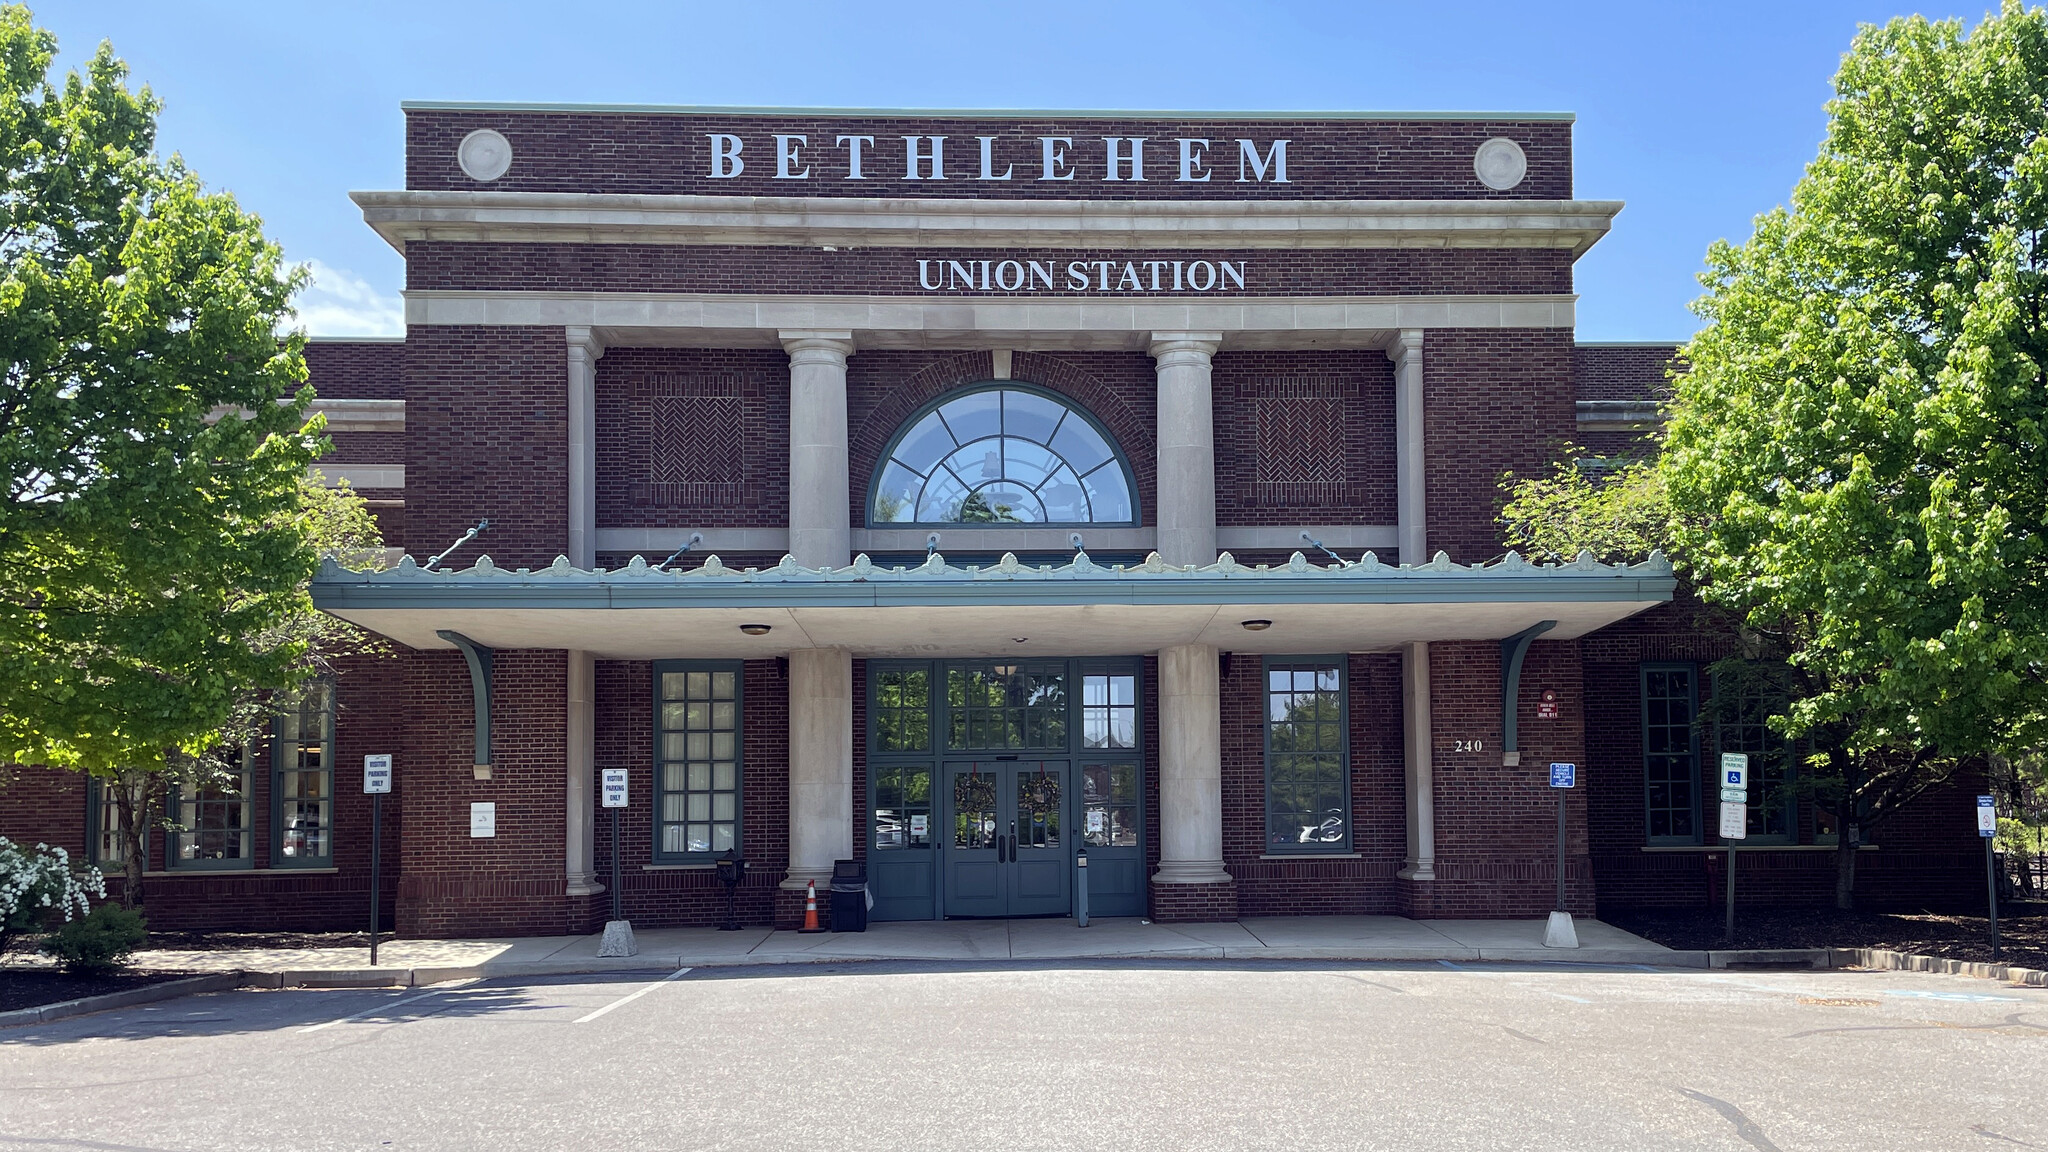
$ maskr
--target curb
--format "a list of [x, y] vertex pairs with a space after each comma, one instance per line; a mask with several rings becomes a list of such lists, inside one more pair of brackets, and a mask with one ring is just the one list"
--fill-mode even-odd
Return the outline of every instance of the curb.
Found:
[[1837, 966], [1853, 966], [1871, 969], [1927, 972], [1997, 980], [2018, 986], [2048, 987], [2048, 971], [2012, 965], [1962, 961], [1882, 949], [1852, 948], [1833, 950]]
[[69, 1017], [166, 1000], [197, 993], [231, 990], [244, 985], [245, 974], [237, 971], [166, 981], [132, 989], [0, 1013], [0, 1028], [49, 1022]]

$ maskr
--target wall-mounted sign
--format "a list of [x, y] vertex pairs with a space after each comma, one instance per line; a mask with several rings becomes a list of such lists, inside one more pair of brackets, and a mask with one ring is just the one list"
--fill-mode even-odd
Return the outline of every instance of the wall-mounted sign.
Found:
[[1546, 689], [1540, 695], [1537, 708], [1537, 719], [1558, 719], [1558, 705], [1556, 691]]
[[475, 838], [495, 838], [495, 802], [473, 802], [470, 807], [470, 837]]
[[608, 768], [601, 771], [601, 805], [606, 808], [628, 808], [628, 770], [623, 768]]
[[1288, 139], [1218, 139], [1197, 137], [1100, 136], [1093, 140], [1068, 136], [820, 134], [771, 133], [752, 136], [708, 132], [708, 179], [727, 180], [772, 169], [776, 181], [862, 181], [874, 179], [928, 182], [1051, 183], [1288, 183]]
[[1001, 292], [1022, 294], [1073, 293], [1110, 294], [1122, 292], [1187, 293], [1235, 292], [1246, 289], [1248, 260], [1132, 258], [1114, 257], [1076, 260], [1036, 259], [957, 259], [930, 257], [917, 259], [919, 288], [930, 293]]
[[387, 794], [391, 792], [393, 756], [389, 754], [374, 754], [364, 756], [364, 783], [363, 790], [365, 794]]

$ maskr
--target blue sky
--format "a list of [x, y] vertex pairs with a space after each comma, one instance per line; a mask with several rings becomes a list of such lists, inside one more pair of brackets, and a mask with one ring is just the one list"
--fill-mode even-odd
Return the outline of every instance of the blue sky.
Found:
[[[1562, 110], [1576, 112], [1577, 195], [1628, 202], [1612, 233], [1578, 263], [1581, 340], [1682, 339], [1697, 326], [1687, 307], [1707, 244], [1746, 236], [1753, 215], [1783, 201], [1822, 136], [1829, 79], [1859, 22], [1880, 22], [1909, 9], [1843, 0], [1718, 3], [1253, 3], [1036, 0], [1028, 3], [576, 3], [310, 3], [93, 0], [34, 6], [39, 22], [57, 32], [68, 67], [106, 38], [165, 102], [159, 142], [262, 216], [291, 259], [312, 263], [317, 284], [301, 301], [301, 317], [314, 334], [396, 333], [403, 262], [362, 223], [347, 191], [402, 186], [402, 99], [770, 105], [1189, 109]], [[1926, 13], [1980, 19], [1991, 0]]]

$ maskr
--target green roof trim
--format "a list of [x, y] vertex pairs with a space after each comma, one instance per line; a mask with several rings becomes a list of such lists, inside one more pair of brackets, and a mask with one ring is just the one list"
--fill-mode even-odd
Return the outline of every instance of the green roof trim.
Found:
[[486, 111], [597, 114], [651, 114], [674, 115], [879, 117], [914, 119], [1006, 119], [1029, 120], [1096, 119], [1275, 121], [1394, 121], [1575, 122], [1575, 112], [1533, 112], [1429, 110], [1405, 111], [1377, 110], [1330, 111], [1043, 109], [937, 109], [795, 106], [750, 106], [462, 101], [402, 101], [401, 111]]
[[908, 607], [952, 605], [1469, 603], [1564, 602], [1664, 602], [1676, 588], [1670, 565], [1660, 553], [1634, 565], [1600, 565], [1586, 553], [1570, 564], [1535, 565], [1512, 552], [1493, 564], [1455, 565], [1441, 552], [1429, 564], [1389, 566], [1369, 553], [1353, 564], [1318, 566], [1296, 553], [1285, 566], [1245, 566], [1225, 552], [1212, 566], [1167, 566], [1154, 554], [1142, 565], [1101, 567], [1079, 552], [1069, 564], [1027, 566], [1008, 553], [992, 567], [953, 567], [936, 554], [916, 567], [874, 565], [864, 554], [843, 568], [803, 568], [788, 557], [772, 568], [732, 570], [714, 555], [688, 572], [660, 571], [637, 556], [628, 567], [612, 571], [576, 569], [561, 557], [549, 568], [506, 570], [482, 557], [470, 569], [425, 571], [408, 556], [390, 570], [352, 572], [326, 560], [312, 584], [314, 603], [322, 609], [574, 609], [780, 607]]

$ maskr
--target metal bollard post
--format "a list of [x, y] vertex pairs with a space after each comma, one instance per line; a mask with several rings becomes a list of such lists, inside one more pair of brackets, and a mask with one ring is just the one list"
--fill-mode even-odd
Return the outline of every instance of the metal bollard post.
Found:
[[1088, 859], [1085, 847], [1077, 851], [1077, 873], [1076, 910], [1077, 926], [1083, 928], [1089, 926], [1088, 899]]

